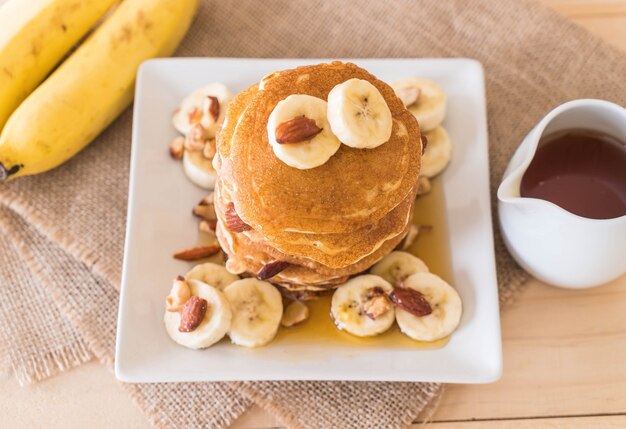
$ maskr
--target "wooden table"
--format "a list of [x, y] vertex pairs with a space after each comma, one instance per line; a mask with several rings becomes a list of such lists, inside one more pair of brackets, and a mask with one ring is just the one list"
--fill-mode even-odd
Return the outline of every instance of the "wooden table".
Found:
[[[498, 383], [477, 386], [461, 385], [449, 386], [433, 419], [432, 427], [437, 429], [564, 428], [626, 428], [626, 276], [600, 288], [579, 292], [556, 289], [533, 280], [514, 304], [501, 314], [504, 346], [504, 375]], [[35, 385], [20, 389], [11, 377], [0, 378], [0, 412], [3, 427], [16, 427], [56, 429], [85, 428], [88, 421], [92, 429], [117, 427], [132, 428], [149, 428], [148, 423], [106, 370], [95, 362]], [[626, 0], [540, 0], [612, 44], [626, 50]], [[273, 418], [258, 407], [253, 407], [233, 427], [237, 429], [275, 429], [281, 427]]]

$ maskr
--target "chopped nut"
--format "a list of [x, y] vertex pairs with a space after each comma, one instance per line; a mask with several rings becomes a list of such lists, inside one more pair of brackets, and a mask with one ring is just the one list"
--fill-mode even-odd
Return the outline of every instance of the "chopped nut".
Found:
[[208, 301], [197, 296], [193, 296], [183, 305], [181, 312], [181, 318], [179, 328], [179, 332], [192, 332], [198, 327], [204, 318], [208, 307]]
[[170, 156], [175, 159], [182, 159], [184, 150], [184, 145], [185, 139], [183, 136], [179, 136], [175, 138], [174, 138], [170, 144], [169, 149]]
[[198, 152], [203, 151], [205, 143], [205, 133], [204, 128], [199, 124], [195, 124], [189, 131], [186, 135], [184, 145], [185, 150]]
[[400, 308], [418, 317], [422, 317], [432, 313], [432, 308], [422, 293], [416, 290], [396, 285], [390, 295], [391, 301]]
[[212, 222], [216, 222], [217, 218], [213, 204], [209, 205], [198, 205], [193, 207], [192, 211], [193, 215], [205, 220]]
[[207, 113], [212, 117], [213, 121], [217, 121], [218, 118], [220, 113], [220, 104], [218, 98], [214, 96], [209, 95], [208, 97], [207, 95]]
[[418, 185], [417, 194], [418, 196], [423, 195], [424, 195], [430, 192], [432, 187], [431, 184], [430, 180], [426, 177], [421, 175], [418, 179]]
[[193, 125], [197, 124], [201, 121], [202, 115], [202, 111], [199, 107], [194, 107], [192, 110], [187, 113], [188, 124]]
[[259, 271], [256, 276], [259, 280], [265, 280], [273, 277], [285, 269], [291, 264], [285, 261], [274, 261], [264, 265]]
[[174, 258], [181, 260], [188, 261], [193, 261], [209, 257], [218, 253], [221, 249], [218, 243], [213, 244], [205, 246], [198, 246], [190, 248], [184, 249], [174, 254]]
[[421, 93], [420, 89], [416, 86], [410, 85], [406, 85], [395, 89], [397, 95], [405, 106], [405, 107], [409, 107], [414, 105], [418, 103]]
[[216, 221], [214, 222], [209, 221], [204, 219], [200, 221], [199, 225], [199, 229], [201, 232], [210, 233], [214, 233], [216, 228]]
[[191, 292], [189, 287], [183, 276], [177, 276], [173, 283], [170, 293], [166, 298], [166, 310], [172, 312], [178, 312], [191, 296]]
[[205, 142], [203, 150], [203, 156], [207, 159], [212, 160], [216, 153], [216, 146], [215, 139], [210, 139]]
[[235, 209], [234, 204], [232, 202], [228, 204], [225, 215], [225, 220], [226, 226], [231, 232], [240, 233], [251, 229], [251, 227], [244, 222], [238, 215]]
[[213, 205], [214, 203], [214, 192], [210, 192], [197, 204], [200, 205]]
[[314, 120], [307, 118], [304, 116], [297, 117], [282, 123], [276, 128], [276, 142], [280, 144], [286, 144], [302, 142], [311, 139], [323, 130], [317, 126]]
[[309, 315], [309, 308], [303, 303], [299, 301], [293, 301], [286, 306], [281, 320], [281, 325], [285, 327], [291, 327], [303, 322], [308, 319]]
[[383, 294], [374, 297], [363, 304], [363, 310], [366, 315], [373, 320], [375, 320], [384, 314], [391, 310], [392, 306], [387, 296]]

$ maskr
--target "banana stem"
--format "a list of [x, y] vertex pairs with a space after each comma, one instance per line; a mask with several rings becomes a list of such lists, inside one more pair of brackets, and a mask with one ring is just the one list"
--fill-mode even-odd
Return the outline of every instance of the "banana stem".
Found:
[[8, 169], [0, 162], [0, 183], [3, 183], [7, 181], [10, 176], [18, 172], [23, 166], [24, 165], [15, 165], [12, 167]]

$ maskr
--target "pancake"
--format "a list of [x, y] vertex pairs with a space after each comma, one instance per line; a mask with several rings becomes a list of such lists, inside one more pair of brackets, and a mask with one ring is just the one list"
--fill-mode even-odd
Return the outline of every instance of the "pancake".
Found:
[[[273, 235], [266, 234], [264, 235], [253, 229], [242, 233], [254, 242], [262, 242], [268, 246], [272, 246], [284, 254], [299, 257], [307, 258], [327, 267], [334, 268], [341, 268], [355, 263], [378, 248], [382, 242], [395, 237], [403, 232], [412, 217], [412, 211], [416, 193], [412, 191], [402, 202], [384, 217], [378, 221], [350, 233], [326, 234], [305, 234], [290, 232], [277, 233]], [[215, 191], [215, 207], [221, 218], [224, 218], [227, 205], [231, 201], [230, 192], [221, 179], [218, 182]]]
[[[234, 190], [232, 197], [239, 216], [261, 234], [271, 236], [287, 232], [297, 232], [305, 234], [350, 233], [377, 222], [402, 202], [415, 188], [420, 167], [421, 151], [420, 131], [416, 120], [397, 97], [391, 87], [355, 65], [335, 62], [273, 73], [262, 81], [256, 94], [246, 96], [248, 103], [238, 121], [229, 146], [220, 136], [220, 150], [222, 165], [220, 175]], [[393, 117], [392, 137], [385, 144], [373, 149], [356, 149], [343, 145], [324, 165], [308, 170], [301, 170], [287, 166], [276, 157], [268, 142], [266, 125], [270, 114], [278, 102], [292, 94], [306, 94], [325, 99], [332, 88], [350, 78], [365, 79], [377, 87], [387, 102]], [[233, 107], [233, 112], [242, 107]]]
[[348, 278], [366, 270], [388, 254], [402, 241], [409, 229], [410, 225], [400, 234], [392, 239], [385, 242], [378, 249], [355, 264], [339, 269], [330, 269], [310, 261], [280, 253], [270, 246], [263, 248], [252, 243], [245, 235], [238, 233], [232, 233], [225, 228], [222, 222], [218, 220], [216, 232], [220, 245], [228, 257], [226, 266], [229, 271], [239, 274], [244, 272], [254, 275], [267, 263], [275, 261], [285, 261], [290, 263], [290, 267], [268, 280], [289, 290], [305, 290], [316, 291], [334, 288], [348, 280]]

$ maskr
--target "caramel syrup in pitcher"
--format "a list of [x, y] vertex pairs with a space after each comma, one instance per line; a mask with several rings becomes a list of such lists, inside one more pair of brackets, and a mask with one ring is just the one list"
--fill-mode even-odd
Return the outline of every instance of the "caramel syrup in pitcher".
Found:
[[[291, 343], [298, 342], [309, 344], [335, 344], [344, 346], [385, 348], [430, 349], [443, 347], [448, 342], [448, 338], [430, 342], [415, 341], [401, 333], [396, 323], [387, 331], [377, 336], [371, 337], [357, 337], [338, 329], [335, 325], [330, 314], [331, 295], [316, 300], [307, 302], [310, 312], [310, 316], [304, 323], [288, 328], [280, 328], [276, 337], [272, 344], [279, 344], [286, 341]], [[452, 268], [450, 259], [449, 238], [443, 188], [439, 178], [434, 178], [432, 182], [432, 189], [428, 194], [418, 197], [415, 206], [414, 223], [419, 226], [427, 225], [429, 228], [422, 228], [414, 242], [407, 251], [421, 258], [428, 266], [430, 271], [452, 284]]]
[[520, 191], [522, 197], [536, 198], [549, 201], [574, 214], [591, 219], [610, 219], [626, 215], [626, 145], [610, 135], [595, 131], [580, 129], [574, 129], [550, 134], [542, 138], [534, 158], [523, 176]]

